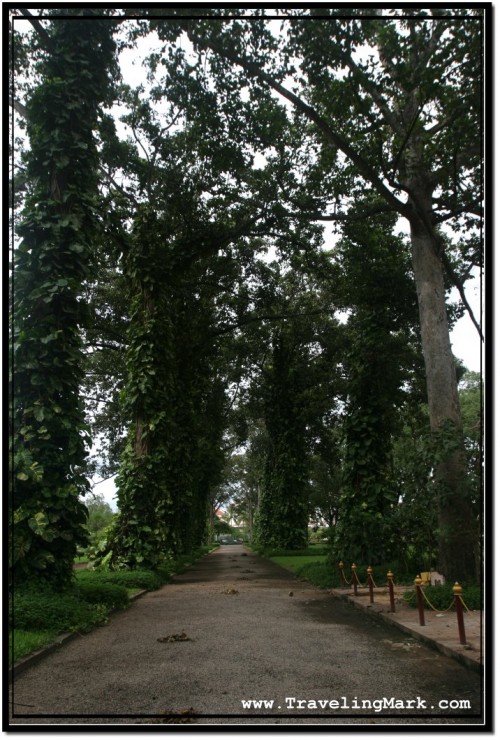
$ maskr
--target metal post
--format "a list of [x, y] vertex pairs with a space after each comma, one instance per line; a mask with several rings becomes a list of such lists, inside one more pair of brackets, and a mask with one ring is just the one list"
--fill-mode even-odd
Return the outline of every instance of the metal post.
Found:
[[424, 608], [423, 603], [423, 598], [421, 586], [422, 580], [420, 576], [417, 576], [414, 581], [416, 588], [417, 599], [418, 607], [419, 614], [420, 626], [425, 626]]
[[463, 608], [461, 597], [462, 592], [462, 588], [458, 582], [455, 582], [452, 590], [453, 590], [455, 602], [455, 605], [457, 616], [458, 627], [460, 643], [463, 645], [466, 644], [466, 640], [464, 623]]
[[373, 570], [371, 566], [370, 565], [367, 569], [368, 577], [368, 585], [369, 589], [370, 603], [374, 604], [373, 589], [373, 581], [372, 576]]
[[353, 563], [351, 567], [352, 573], [351, 583], [352, 583], [354, 590], [354, 596], [358, 596], [357, 589], [357, 578], [356, 573], [357, 565]]
[[395, 613], [394, 587], [393, 581], [394, 575], [390, 569], [387, 574], [388, 583], [390, 600], [390, 609], [391, 613]]

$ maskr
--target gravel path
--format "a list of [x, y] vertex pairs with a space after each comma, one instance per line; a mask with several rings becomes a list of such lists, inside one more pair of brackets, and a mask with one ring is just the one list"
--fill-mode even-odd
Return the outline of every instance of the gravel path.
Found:
[[[11, 724], [63, 725], [188, 723], [194, 724], [436, 724], [481, 724], [481, 677], [384, 624], [379, 624], [325, 592], [294, 578], [290, 573], [240, 546], [224, 546], [203, 558], [169, 584], [138, 599], [129, 610], [113, 615], [108, 624], [67, 644], [15, 679], [11, 691]], [[242, 702], [261, 699], [274, 704], [258, 708]], [[442, 701], [454, 702], [451, 709], [438, 708]], [[393, 705], [381, 710], [382, 700], [393, 700]]]

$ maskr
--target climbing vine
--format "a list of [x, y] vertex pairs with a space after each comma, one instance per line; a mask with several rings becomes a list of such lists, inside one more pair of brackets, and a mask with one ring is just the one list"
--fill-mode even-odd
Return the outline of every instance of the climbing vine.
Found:
[[11, 560], [13, 579], [44, 578], [63, 585], [70, 576], [77, 545], [85, 542], [85, 509], [79, 498], [87, 489], [87, 482], [81, 471], [89, 441], [79, 394], [82, 362], [81, 329], [87, 317], [81, 297], [82, 285], [89, 274], [97, 228], [97, 156], [94, 136], [100, 104], [108, 94], [108, 73], [113, 61], [114, 45], [108, 24], [102, 20], [54, 19], [47, 34], [46, 48], [39, 65], [40, 83], [26, 105], [27, 129], [31, 148], [27, 171], [31, 187], [17, 232], [21, 240], [15, 251], [13, 278], [12, 371], [12, 470], [10, 495], [13, 517]]
[[159, 235], [160, 224], [157, 217], [148, 206], [142, 206], [137, 212], [129, 250], [124, 263], [132, 294], [126, 359], [127, 377], [123, 400], [126, 415], [131, 423], [127, 443], [117, 480], [119, 516], [105, 548], [103, 560], [114, 565], [143, 566], [154, 567], [172, 552], [172, 523], [173, 503], [168, 487], [169, 445], [173, 429], [173, 335], [168, 248]]
[[379, 219], [377, 223], [352, 224], [345, 229], [346, 237], [339, 247], [339, 260], [342, 265], [345, 295], [353, 309], [347, 325], [349, 345], [345, 358], [347, 394], [344, 422], [345, 453], [339, 519], [335, 537], [334, 555], [336, 559], [350, 558], [354, 561], [376, 563], [391, 557], [392, 529], [392, 516], [398, 504], [398, 492], [392, 468], [392, 443], [398, 428], [398, 409], [405, 400], [405, 382], [408, 388], [416, 358], [415, 345], [416, 308], [407, 263], [401, 248], [396, 246], [399, 238], [391, 235], [391, 219]]

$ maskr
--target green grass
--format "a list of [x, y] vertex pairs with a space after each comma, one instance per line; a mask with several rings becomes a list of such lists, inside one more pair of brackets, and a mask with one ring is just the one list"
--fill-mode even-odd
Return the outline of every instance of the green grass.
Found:
[[23, 657], [49, 645], [52, 644], [59, 633], [53, 630], [33, 631], [28, 631], [18, 629], [9, 631], [9, 664], [15, 663]]
[[134, 588], [151, 590], [155, 590], [169, 580], [168, 574], [163, 574], [150, 570], [125, 570], [121, 571], [101, 570], [88, 570], [84, 570], [75, 572], [75, 577], [77, 584], [107, 584], [129, 588]]
[[285, 568], [294, 572], [295, 573], [304, 566], [312, 563], [323, 562], [325, 561], [327, 556], [314, 554], [306, 555], [282, 555], [274, 556], [270, 558], [272, 561]]
[[321, 588], [333, 587], [333, 575], [331, 567], [327, 564], [328, 550], [324, 545], [318, 544], [313, 544], [306, 549], [297, 551], [283, 550], [260, 550], [260, 554], [290, 571], [300, 578], [309, 582]]
[[[286, 550], [255, 548], [258, 553], [289, 570], [299, 577], [321, 588], [337, 588], [345, 585], [340, 576], [338, 565], [333, 565], [329, 559], [329, 548], [322, 544], [311, 544], [307, 549], [294, 551]], [[373, 566], [373, 578], [377, 586], [381, 586], [387, 584], [387, 573], [390, 569], [395, 573], [394, 584], [413, 584], [413, 576], [397, 571], [397, 566], [393, 563]], [[367, 583], [367, 565], [359, 565], [357, 569], [358, 578], [362, 585]], [[352, 571], [350, 565], [344, 564], [344, 574], [347, 581], [351, 583]]]

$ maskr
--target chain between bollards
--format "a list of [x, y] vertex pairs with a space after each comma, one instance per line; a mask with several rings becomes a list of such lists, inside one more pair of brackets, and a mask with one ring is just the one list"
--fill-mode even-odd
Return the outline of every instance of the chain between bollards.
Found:
[[349, 586], [349, 583], [346, 578], [344, 572], [344, 565], [343, 561], [340, 561], [338, 565], [340, 576], [341, 584], [344, 585]]
[[351, 567], [352, 573], [351, 583], [353, 586], [354, 592], [354, 596], [358, 596], [357, 589], [357, 583], [358, 581], [356, 572], [357, 566], [357, 565], [353, 563]]

